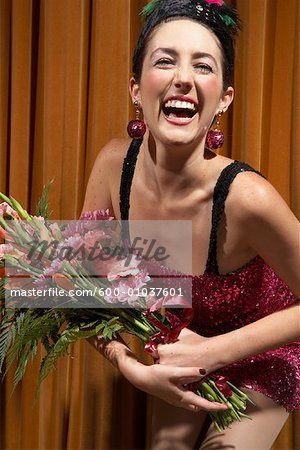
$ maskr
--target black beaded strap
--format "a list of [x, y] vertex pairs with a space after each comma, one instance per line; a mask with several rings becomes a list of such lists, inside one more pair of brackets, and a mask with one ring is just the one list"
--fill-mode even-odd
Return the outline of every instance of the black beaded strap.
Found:
[[219, 275], [219, 270], [217, 262], [217, 231], [221, 216], [224, 211], [226, 199], [229, 191], [230, 185], [238, 173], [245, 171], [251, 171], [256, 173], [265, 178], [261, 173], [252, 167], [245, 163], [236, 160], [224, 168], [221, 172], [214, 189], [213, 196], [212, 219], [212, 223], [209, 246], [208, 257], [206, 265], [205, 273], [210, 273]]
[[123, 165], [120, 186], [120, 206], [121, 220], [128, 220], [129, 215], [130, 201], [129, 203], [130, 198], [131, 186], [138, 154], [142, 143], [142, 139], [133, 139], [130, 145], [123, 163]]
[[[230, 185], [238, 173], [245, 171], [251, 171], [256, 173], [265, 178], [261, 173], [246, 163], [245, 163], [236, 160], [222, 170], [214, 189], [213, 196], [212, 218], [211, 221], [212, 225], [211, 229], [208, 256], [205, 273], [211, 273], [219, 275], [219, 270], [217, 262], [217, 231], [221, 216], [224, 211], [226, 199], [229, 191]], [[121, 178], [120, 189], [120, 209], [122, 224], [122, 231], [123, 239], [130, 242], [128, 223], [130, 203], [130, 198], [131, 186], [133, 177], [138, 154], [142, 143], [142, 139], [133, 139], [131, 143], [126, 156], [124, 160]]]

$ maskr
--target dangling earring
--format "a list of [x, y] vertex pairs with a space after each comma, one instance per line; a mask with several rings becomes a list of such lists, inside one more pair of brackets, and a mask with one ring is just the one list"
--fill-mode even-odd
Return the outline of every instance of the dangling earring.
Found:
[[144, 121], [140, 119], [140, 111], [139, 104], [137, 100], [135, 100], [134, 103], [136, 114], [136, 119], [129, 122], [127, 127], [127, 131], [130, 137], [134, 139], [142, 139], [146, 131], [146, 126]]
[[224, 143], [224, 133], [219, 129], [220, 125], [220, 117], [222, 116], [223, 112], [224, 111], [219, 111], [217, 118], [216, 125], [215, 129], [209, 131], [207, 135], [206, 141], [206, 145], [209, 149], [216, 150], [220, 148]]

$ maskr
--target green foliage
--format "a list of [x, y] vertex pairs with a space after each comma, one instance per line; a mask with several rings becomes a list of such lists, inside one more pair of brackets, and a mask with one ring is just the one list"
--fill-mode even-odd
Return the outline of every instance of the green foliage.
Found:
[[10, 333], [4, 338], [3, 346], [0, 350], [1, 359], [7, 356], [7, 370], [16, 359], [18, 362], [17, 368], [14, 377], [14, 388], [24, 375], [30, 356], [33, 360], [37, 353], [38, 341], [46, 336], [57, 335], [65, 319], [63, 315], [53, 310], [48, 311], [36, 309], [27, 309], [27, 310], [14, 317], [13, 323], [14, 329], [12, 328]]
[[5, 316], [1, 319], [0, 332], [0, 373], [2, 373], [3, 361], [4, 363], [5, 358], [10, 347], [14, 341], [16, 336], [16, 324], [12, 321], [14, 320], [9, 320], [9, 316]]
[[26, 220], [30, 218], [30, 217], [26, 210], [22, 207], [18, 201], [11, 196], [9, 197], [4, 194], [0, 192], [0, 199], [1, 199], [8, 204], [18, 213], [21, 219], [25, 219]]
[[[78, 316], [73, 310], [65, 309], [66, 310], [52, 309], [47, 310], [37, 309], [2, 309], [4, 314], [0, 326], [0, 370], [6, 357], [7, 362], [6, 372], [14, 361], [17, 361], [17, 367], [14, 376], [13, 382], [14, 388], [24, 376], [29, 360], [36, 358], [39, 340], [47, 353], [41, 363], [36, 395], [38, 394], [41, 383], [50, 372], [55, 369], [57, 360], [62, 356], [68, 353], [69, 346], [79, 340], [88, 338], [101, 333], [105, 339], [110, 340], [116, 337], [118, 332], [125, 328], [120, 322], [118, 316], [104, 318], [105, 313], [100, 315], [103, 317], [96, 319], [91, 317], [81, 323]], [[62, 332], [61, 330], [64, 325], [66, 327]]]
[[15, 371], [13, 382], [14, 388], [24, 376], [29, 360], [36, 358], [39, 341], [43, 345], [46, 354], [41, 363], [37, 391], [38, 395], [41, 383], [50, 372], [55, 369], [57, 360], [62, 356], [68, 353], [69, 346], [79, 340], [101, 334], [107, 341], [117, 337], [117, 334], [125, 329], [124, 324], [120, 322], [120, 316], [112, 311], [98, 310], [93, 310], [51, 309], [2, 309], [3, 316], [0, 326], [0, 369], [5, 359], [7, 360], [6, 373], [13, 362], [17, 361], [17, 367]]
[[109, 320], [103, 320], [99, 326], [98, 327], [98, 333], [102, 332], [101, 333], [102, 335], [105, 340], [111, 340], [116, 337], [118, 333], [124, 329], [124, 326], [120, 323], [119, 318], [118, 316], [114, 317]]
[[49, 192], [54, 180], [52, 179], [44, 188], [41, 196], [36, 206], [36, 215], [44, 217], [45, 219], [49, 219], [52, 213], [52, 211], [49, 212], [49, 208], [48, 199]]
[[104, 338], [110, 340], [118, 335], [116, 334], [124, 328], [118, 321], [118, 317], [111, 318], [113, 319], [101, 321], [102, 322], [93, 328], [88, 330], [83, 328], [79, 325], [74, 325], [73, 327], [69, 327], [59, 335], [54, 345], [48, 349], [48, 351], [41, 364], [38, 382], [37, 395], [39, 392], [41, 384], [48, 374], [56, 368], [56, 363], [58, 359], [68, 353], [69, 346], [74, 343], [82, 339], [86, 339], [93, 336], [97, 335], [101, 332]]

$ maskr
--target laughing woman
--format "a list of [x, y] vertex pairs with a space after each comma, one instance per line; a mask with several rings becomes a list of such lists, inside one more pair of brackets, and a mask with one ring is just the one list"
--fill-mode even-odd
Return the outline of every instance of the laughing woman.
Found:
[[[218, 127], [218, 122], [233, 100], [234, 92], [232, 85], [234, 58], [234, 42], [239, 26], [238, 14], [221, 0], [153, 0], [145, 10], [146, 20], [135, 49], [133, 61], [133, 77], [130, 81], [130, 93], [137, 110], [143, 110], [145, 125], [141, 120], [130, 124], [129, 131], [133, 141], [113, 140], [99, 154], [89, 181], [83, 211], [109, 208], [117, 219], [162, 220], [191, 219], [193, 234], [193, 300], [194, 318], [188, 329], [182, 331], [176, 343], [158, 346], [159, 363], [148, 367], [140, 362], [123, 343], [116, 341], [105, 344], [100, 336], [94, 343], [118, 368], [132, 384], [154, 396], [152, 445], [153, 449], [269, 449], [287, 418], [288, 412], [300, 408], [300, 277], [299, 223], [279, 194], [261, 174], [247, 164], [216, 154], [214, 150], [222, 144], [223, 136]], [[248, 391], [256, 406], [248, 409], [253, 421], [244, 420], [219, 434], [206, 422], [207, 411], [223, 410], [226, 406], [211, 402], [196, 395], [184, 387], [193, 379], [200, 378], [199, 369], [202, 376], [219, 370], [237, 385]], [[215, 120], [217, 125], [208, 131]]]

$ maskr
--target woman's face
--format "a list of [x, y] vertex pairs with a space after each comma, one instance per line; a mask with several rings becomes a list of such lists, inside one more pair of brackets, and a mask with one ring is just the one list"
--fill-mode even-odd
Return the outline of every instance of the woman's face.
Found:
[[233, 99], [233, 89], [230, 87], [223, 92], [222, 59], [222, 54], [218, 40], [210, 30], [200, 24], [187, 19], [180, 19], [159, 25], [148, 43], [143, 66], [141, 78], [138, 84], [131, 78], [131, 97], [138, 100], [142, 108], [145, 121], [154, 139], [166, 145], [197, 144], [203, 141], [214, 117], [221, 110], [225, 111]]

